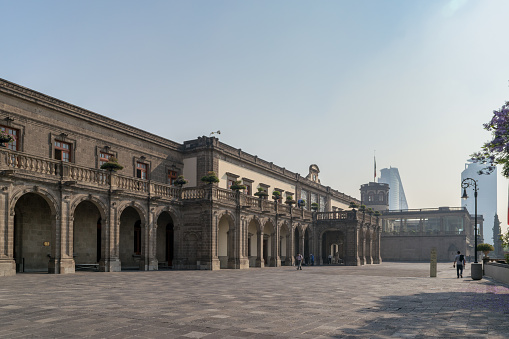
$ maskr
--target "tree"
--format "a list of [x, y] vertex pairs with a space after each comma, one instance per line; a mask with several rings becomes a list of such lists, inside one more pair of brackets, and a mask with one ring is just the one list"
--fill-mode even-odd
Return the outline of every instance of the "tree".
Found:
[[483, 125], [486, 130], [492, 132], [492, 140], [487, 142], [482, 146], [481, 151], [475, 153], [471, 155], [473, 161], [487, 166], [478, 172], [480, 174], [491, 174], [495, 169], [495, 165], [502, 165], [502, 175], [509, 178], [509, 100], [500, 109], [493, 111], [493, 116], [490, 122]]

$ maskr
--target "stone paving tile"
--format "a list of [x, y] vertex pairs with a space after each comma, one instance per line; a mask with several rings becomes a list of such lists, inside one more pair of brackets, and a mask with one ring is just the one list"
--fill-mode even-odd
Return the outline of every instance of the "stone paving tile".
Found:
[[262, 338], [499, 338], [509, 338], [509, 287], [487, 279], [476, 281], [469, 279], [467, 269], [464, 279], [456, 279], [450, 264], [439, 264], [438, 278], [429, 278], [429, 265], [410, 263], [384, 263], [359, 267], [305, 267], [301, 272], [289, 267], [241, 270], [199, 271], [122, 272], [114, 273], [82, 272], [70, 275], [23, 274], [0, 278], [0, 338]]

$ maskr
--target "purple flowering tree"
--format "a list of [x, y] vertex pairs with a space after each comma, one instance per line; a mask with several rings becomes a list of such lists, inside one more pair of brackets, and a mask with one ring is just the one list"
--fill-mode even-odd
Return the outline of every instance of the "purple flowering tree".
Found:
[[494, 111], [491, 121], [483, 125], [486, 130], [492, 132], [493, 138], [492, 140], [487, 142], [482, 146], [481, 151], [475, 153], [471, 155], [473, 161], [487, 166], [478, 172], [480, 174], [491, 174], [495, 169], [496, 165], [502, 165], [502, 176], [509, 178], [509, 100], [499, 109]]

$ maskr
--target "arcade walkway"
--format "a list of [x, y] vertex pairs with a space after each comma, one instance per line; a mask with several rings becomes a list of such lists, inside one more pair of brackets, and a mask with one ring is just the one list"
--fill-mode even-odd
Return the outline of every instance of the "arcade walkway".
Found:
[[0, 338], [244, 338], [338, 338], [347, 337], [370, 338], [425, 338], [429, 337], [494, 338], [507, 338], [509, 331], [509, 287], [486, 279], [474, 282], [470, 278], [469, 264], [463, 279], [457, 279], [452, 264], [439, 264], [438, 278], [429, 278], [429, 264], [384, 263], [383, 264], [353, 267], [337, 266], [304, 267], [301, 272], [289, 267], [240, 270], [202, 271], [166, 271], [102, 273], [82, 272], [67, 275], [25, 274], [0, 278]]

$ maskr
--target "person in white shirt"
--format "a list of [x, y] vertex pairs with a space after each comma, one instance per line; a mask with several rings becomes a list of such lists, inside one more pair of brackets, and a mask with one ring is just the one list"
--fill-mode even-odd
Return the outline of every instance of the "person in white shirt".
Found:
[[464, 270], [465, 264], [465, 256], [461, 254], [460, 255], [460, 251], [457, 251], [457, 255], [456, 255], [454, 260], [453, 267], [456, 266], [457, 270], [457, 278], [462, 278], [463, 268]]

